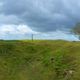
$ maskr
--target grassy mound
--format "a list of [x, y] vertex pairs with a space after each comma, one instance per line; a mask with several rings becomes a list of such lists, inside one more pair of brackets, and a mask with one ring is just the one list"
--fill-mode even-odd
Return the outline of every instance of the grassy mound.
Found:
[[58, 40], [56, 41], [40, 41], [36, 40], [36, 41], [5, 41], [0, 41], [0, 80], [80, 80], [80, 42], [70, 42]]

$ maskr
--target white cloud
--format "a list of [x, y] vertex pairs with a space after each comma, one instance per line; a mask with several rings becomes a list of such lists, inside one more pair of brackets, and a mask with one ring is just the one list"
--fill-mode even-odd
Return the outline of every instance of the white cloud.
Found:
[[61, 31], [57, 30], [53, 32], [49, 32], [45, 33], [33, 31], [32, 29], [25, 25], [2, 25], [0, 29], [0, 38], [5, 39], [23, 39], [21, 38], [26, 39], [30, 39], [31, 38], [31, 34], [35, 34], [34, 37], [34, 39], [59, 39], [72, 40], [78, 40], [75, 36], [68, 34], [63, 31]]
[[0, 31], [0, 33], [5, 34], [10, 33], [14, 33], [15, 31], [14, 25], [10, 26], [12, 25], [2, 25]]
[[79, 39], [73, 35], [71, 34], [69, 34], [64, 31], [56, 30], [57, 31], [47, 33], [43, 33], [41, 34], [40, 32], [40, 34], [43, 40], [44, 39], [55, 39], [53, 40], [57, 39], [61, 39], [73, 41], [73, 40], [78, 41]]
[[32, 30], [31, 28], [26, 25], [20, 25], [16, 28], [17, 30], [20, 34], [36, 34], [37, 32]]
[[0, 28], [0, 35], [13, 34], [22, 34], [20, 35], [25, 34], [38, 34], [36, 33], [38, 32], [34, 31], [26, 25], [2, 25]]

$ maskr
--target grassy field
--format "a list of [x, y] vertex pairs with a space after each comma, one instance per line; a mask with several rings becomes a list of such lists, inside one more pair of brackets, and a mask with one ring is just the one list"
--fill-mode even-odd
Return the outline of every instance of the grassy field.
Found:
[[59, 40], [51, 41], [45, 40], [41, 41], [35, 40], [36, 41], [31, 42], [33, 41], [0, 41], [0, 80], [80, 80], [80, 42], [71, 42]]

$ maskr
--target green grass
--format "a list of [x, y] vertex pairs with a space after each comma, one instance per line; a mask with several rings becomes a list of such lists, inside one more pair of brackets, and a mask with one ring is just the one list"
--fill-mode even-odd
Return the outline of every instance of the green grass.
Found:
[[34, 40], [33, 42], [29, 40], [28, 41], [24, 40], [14, 41], [7, 41], [9, 40], [3, 41], [1, 39], [0, 44], [0, 80], [80, 80], [80, 42], [71, 42], [59, 40], [52, 41], [48, 40]]

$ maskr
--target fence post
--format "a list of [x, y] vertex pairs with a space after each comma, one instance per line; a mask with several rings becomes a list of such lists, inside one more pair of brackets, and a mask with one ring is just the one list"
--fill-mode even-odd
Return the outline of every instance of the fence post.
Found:
[[34, 35], [32, 33], [32, 42], [34, 39]]

